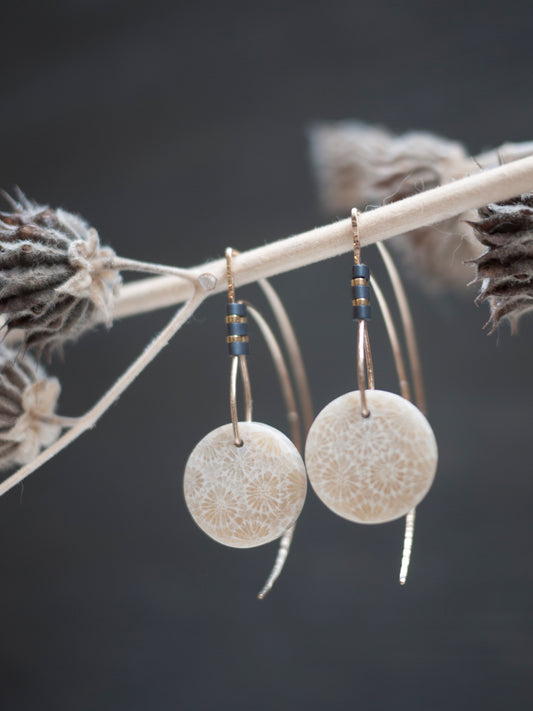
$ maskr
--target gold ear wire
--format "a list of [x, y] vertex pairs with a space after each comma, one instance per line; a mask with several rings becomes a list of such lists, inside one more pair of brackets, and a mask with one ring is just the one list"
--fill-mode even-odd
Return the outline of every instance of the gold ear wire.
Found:
[[[414, 401], [419, 410], [425, 415], [427, 414], [425, 392], [421, 364], [412, 314], [400, 276], [388, 249], [379, 241], [377, 246], [387, 271], [398, 307], [405, 339], [414, 392]], [[399, 578], [400, 585], [406, 584], [412, 551], [415, 527], [416, 509], [414, 508], [406, 514], [404, 538]], [[403, 358], [399, 347], [392, 346], [400, 382], [400, 386], [403, 397], [411, 399]], [[403, 390], [402, 383], [407, 383], [407, 389]], [[377, 290], [376, 295], [379, 301]], [[392, 319], [388, 320], [393, 323]]]
[[[389, 251], [382, 242], [378, 242], [377, 246], [389, 277], [399, 312], [406, 344], [414, 390], [414, 401], [420, 411], [426, 415], [426, 402], [419, 354], [412, 315], [401, 279]], [[411, 393], [404, 360], [397, 331], [389, 307], [376, 279], [372, 274], [370, 281], [378, 302], [385, 324], [392, 351], [402, 396], [412, 402]], [[366, 321], [360, 320], [358, 326], [357, 369], [358, 377], [358, 387], [361, 393], [361, 415], [369, 416], [364, 383], [364, 360], [367, 365], [367, 377], [370, 389], [374, 389], [372, 362]], [[400, 584], [404, 585], [406, 581], [411, 557], [415, 526], [416, 509], [414, 508], [406, 514], [404, 538], [399, 579]], [[354, 249], [354, 264], [360, 265], [360, 238], [358, 220], [359, 211], [354, 207], [351, 213]], [[363, 338], [365, 342], [365, 350], [363, 351]]]
[[[299, 345], [290, 320], [278, 294], [267, 279], [259, 279], [258, 284], [264, 294], [276, 320], [285, 346], [298, 393], [298, 400], [303, 413], [301, 418], [294, 394], [291, 377], [279, 344], [268, 324], [257, 309], [248, 302], [242, 302], [260, 329], [272, 356], [285, 400], [291, 438], [299, 452], [303, 453], [302, 436], [302, 423], [305, 436], [311, 425], [314, 414], [309, 384]], [[295, 524], [284, 533], [280, 540], [278, 552], [272, 570], [258, 596], [262, 600], [271, 589], [282, 571], [288, 556], [295, 528]], [[236, 398], [237, 362], [234, 355], [231, 374], [230, 405], [234, 430], [234, 441], [237, 446], [242, 446], [242, 440], [239, 436]], [[231, 303], [235, 303], [235, 288], [232, 264], [232, 257], [240, 253], [230, 247], [225, 251], [228, 288], [228, 298]], [[239, 364], [245, 363], [245, 368], [240, 369], [243, 376], [247, 376], [246, 360], [239, 355]]]
[[[248, 302], [246, 302], [250, 314], [259, 328], [270, 352], [279, 380], [285, 402], [287, 417], [291, 435], [291, 439], [300, 453], [302, 452], [302, 445], [300, 429], [300, 419], [295, 394], [288, 367], [279, 344], [272, 330], [260, 312]], [[277, 556], [272, 570], [265, 583], [258, 594], [258, 599], [263, 599], [272, 588], [275, 582], [281, 573], [289, 553], [295, 528], [295, 524], [281, 537]]]
[[361, 250], [360, 241], [358, 221], [359, 211], [357, 208], [352, 208], [351, 214], [351, 218], [353, 238], [353, 246], [354, 262], [356, 265], [360, 264], [360, 254]]
[[358, 320], [357, 331], [357, 379], [361, 405], [361, 416], [365, 418], [369, 417], [370, 413], [367, 402], [366, 389], [374, 390], [374, 374], [373, 363], [367, 326], [367, 321], [370, 317], [369, 284], [369, 268], [360, 263], [360, 243], [358, 219], [359, 211], [354, 207], [351, 214], [353, 237], [353, 246], [354, 266], [351, 283], [352, 287], [352, 302], [354, 313], [354, 319]]
[[228, 300], [231, 304], [235, 302], [235, 297], [234, 284], [232, 264], [233, 250], [230, 246], [225, 250], [226, 268], [226, 273], [228, 289]]
[[[285, 401], [291, 439], [299, 451], [303, 454], [302, 431], [306, 435], [313, 421], [314, 414], [309, 383], [299, 344], [291, 322], [281, 300], [276, 291], [267, 279], [259, 279], [258, 283], [275, 317], [286, 351], [298, 394], [298, 400], [301, 411], [301, 416], [294, 394], [292, 380], [279, 344], [268, 324], [261, 314], [249, 302], [245, 302], [252, 317], [260, 329], [270, 351], [278, 376]], [[283, 534], [280, 540], [278, 551], [273, 567], [264, 585], [258, 594], [258, 599], [264, 599], [280, 575], [287, 560], [296, 524]], [[233, 279], [230, 254], [228, 282], [233, 286]], [[237, 251], [232, 249], [232, 254], [237, 255]]]
[[[287, 354], [298, 397], [299, 404], [301, 411], [301, 417], [298, 407], [294, 408], [286, 390], [285, 395], [291, 438], [302, 455], [303, 449], [301, 437], [302, 431], [305, 437], [314, 419], [314, 413], [309, 383], [299, 344], [289, 317], [278, 294], [267, 279], [259, 279], [258, 284], [267, 300], [276, 320]], [[272, 588], [282, 571], [289, 553], [296, 525], [291, 526], [280, 539], [278, 551], [272, 570], [258, 596], [262, 600]], [[288, 381], [292, 389], [292, 382], [289, 376]], [[278, 374], [281, 382], [281, 377], [278, 369]]]
[[251, 386], [247, 361], [248, 347], [247, 323], [246, 308], [240, 310], [231, 306], [237, 305], [235, 301], [235, 291], [232, 264], [233, 250], [230, 246], [225, 250], [226, 266], [226, 272], [228, 287], [228, 304], [227, 311], [232, 311], [226, 315], [226, 322], [228, 330], [227, 341], [232, 357], [230, 380], [230, 410], [235, 446], [242, 447], [243, 441], [239, 433], [237, 399], [237, 375], [240, 370], [245, 396], [245, 421], [252, 422], [252, 401]]
[[[313, 421], [314, 415], [309, 383], [299, 344], [289, 317], [278, 294], [267, 279], [259, 279], [258, 283], [275, 317], [288, 357], [297, 392], [301, 415], [295, 398], [291, 376], [285, 364], [283, 354], [276, 339], [267, 323], [255, 308], [247, 302], [250, 313], [259, 327], [270, 351], [277, 371], [285, 401], [291, 439], [301, 454], [303, 453], [302, 434], [306, 435]], [[281, 536], [277, 555], [272, 569], [264, 585], [258, 594], [258, 599], [264, 599], [280, 575], [288, 557], [296, 525], [296, 523]], [[239, 254], [234, 249], [233, 254]]]

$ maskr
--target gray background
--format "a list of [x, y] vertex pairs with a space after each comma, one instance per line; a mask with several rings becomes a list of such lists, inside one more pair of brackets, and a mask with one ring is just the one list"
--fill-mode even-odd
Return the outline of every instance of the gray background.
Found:
[[[532, 650], [531, 471], [531, 318], [512, 339], [506, 327], [490, 338], [482, 330], [488, 310], [474, 307], [471, 295], [430, 297], [412, 285], [410, 291], [420, 338], [432, 422], [440, 445], [440, 465], [435, 485], [420, 510], [411, 577], [403, 590], [396, 583], [402, 539], [402, 522], [376, 527], [355, 526], [334, 516], [309, 492], [287, 568], [271, 596], [261, 604], [254, 598], [275, 556], [275, 545], [243, 552], [218, 546], [194, 527], [181, 496], [181, 476], [188, 453], [204, 433], [228, 420], [222, 296], [209, 301], [96, 428], [0, 501], [0, 706], [5, 710], [271, 709], [518, 709], [530, 707]], [[320, 211], [308, 157], [306, 129], [315, 120], [357, 118], [403, 131], [421, 127], [464, 142], [473, 153], [505, 142], [531, 139], [531, 3], [306, 3], [81, 1], [34, 2], [1, 3], [0, 184], [9, 190], [16, 183], [37, 200], [81, 213], [122, 256], [189, 266], [221, 255], [228, 243], [242, 250], [331, 220]], [[354, 347], [347, 282], [347, 256], [275, 279], [300, 335], [318, 409], [353, 386]], [[117, 323], [108, 335], [102, 328], [67, 349], [65, 363], [54, 362], [52, 370], [62, 381], [61, 413], [80, 414], [112, 382], [170, 315], [161, 312]], [[281, 402], [268, 356], [258, 342], [251, 362], [257, 419], [285, 428]], [[380, 319], [372, 332], [379, 387], [395, 388], [392, 364]], [[256, 299], [252, 286], [240, 295]]]

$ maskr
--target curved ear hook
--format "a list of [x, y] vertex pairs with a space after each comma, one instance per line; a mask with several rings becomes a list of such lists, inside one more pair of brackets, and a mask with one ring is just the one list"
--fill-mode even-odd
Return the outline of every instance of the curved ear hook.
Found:
[[[300, 453], [302, 452], [302, 445], [300, 427], [300, 416], [296, 402], [295, 394], [289, 371], [283, 353], [277, 340], [269, 325], [259, 311], [249, 303], [247, 303], [250, 314], [262, 333], [264, 339], [270, 352], [275, 367], [283, 394], [292, 441]], [[281, 573], [288, 556], [296, 524], [296, 523], [283, 534], [280, 540], [278, 551], [273, 567], [265, 583], [258, 594], [258, 599], [262, 600], [272, 588], [275, 582]]]
[[[298, 450], [302, 452], [301, 424], [306, 434], [313, 421], [313, 409], [308, 380], [299, 345], [290, 320], [276, 291], [266, 279], [259, 279], [258, 284], [263, 292], [277, 322], [283, 343], [286, 349], [302, 412], [300, 415], [291, 378], [283, 352], [277, 339], [267, 322], [258, 310], [247, 301], [239, 301], [238, 306], [247, 307], [247, 311], [259, 328], [269, 349], [277, 372], [285, 402], [290, 431], [290, 437]], [[288, 555], [296, 523], [281, 536], [278, 552], [273, 568], [257, 597], [263, 600], [281, 573]], [[225, 254], [229, 304], [235, 304], [235, 288], [232, 259], [240, 253], [235, 249], [227, 248]], [[232, 424], [237, 421], [235, 399], [237, 375], [240, 366], [243, 362], [246, 368], [246, 359], [238, 360], [234, 357], [231, 373], [231, 395], [230, 404], [233, 409]], [[237, 426], [237, 436], [234, 428], [235, 444], [241, 443]], [[245, 377], [247, 372], [241, 369], [241, 374]]]
[[[405, 339], [414, 392], [414, 403], [425, 416], [427, 412], [425, 393], [420, 358], [413, 319], [405, 291], [399, 274], [389, 251], [384, 244], [378, 242], [377, 246], [388, 274], [398, 307]], [[399, 581], [402, 586], [406, 583], [411, 556], [415, 527], [416, 509], [414, 508], [406, 515], [405, 524], [404, 541], [400, 568]], [[397, 356], [395, 357], [401, 385], [401, 379]], [[405, 395], [402, 388], [402, 395], [412, 401], [409, 392]]]
[[[414, 402], [422, 413], [426, 415], [426, 405], [420, 360], [412, 316], [400, 276], [388, 250], [381, 241], [377, 245], [389, 278], [400, 314], [400, 318], [407, 348], [407, 352], [414, 392]], [[391, 346], [398, 377], [401, 395], [409, 401], [413, 401], [411, 394], [405, 363], [396, 327], [386, 300], [373, 274], [370, 280], [382, 314]], [[403, 551], [399, 580], [401, 585], [405, 585], [411, 556], [414, 534], [416, 509], [412, 509], [406, 516]], [[364, 360], [369, 363], [370, 348], [363, 350], [363, 337], [368, 345], [368, 333], [365, 322], [360, 320], [358, 331], [358, 386], [361, 393], [361, 412], [365, 415], [366, 398], [364, 396]], [[354, 245], [354, 264], [360, 266], [360, 238], [358, 220], [359, 211], [353, 207], [351, 214]], [[373, 386], [373, 369], [371, 366], [372, 376], [372, 388]]]

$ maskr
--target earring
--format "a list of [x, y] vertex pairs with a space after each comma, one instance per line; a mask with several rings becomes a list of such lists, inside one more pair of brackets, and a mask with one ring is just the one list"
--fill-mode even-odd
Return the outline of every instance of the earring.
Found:
[[[281, 537], [293, 527], [303, 507], [307, 485], [305, 466], [297, 448], [285, 435], [273, 427], [252, 420], [252, 401], [247, 359], [249, 348], [247, 321], [248, 310], [257, 317], [257, 311], [247, 304], [235, 300], [232, 266], [232, 251], [229, 247], [226, 253], [228, 288], [228, 302], [226, 307], [227, 341], [229, 354], [232, 358], [230, 382], [230, 403], [231, 423], [220, 427], [206, 435], [193, 450], [186, 464], [184, 479], [184, 492], [187, 507], [196, 523], [205, 533], [218, 542], [232, 547], [245, 548], [259, 546]], [[240, 371], [245, 395], [245, 421], [238, 421], [237, 404], [237, 376]]]
[[[333, 511], [342, 517], [354, 522], [371, 524], [388, 522], [411, 513], [428, 492], [434, 479], [437, 462], [437, 447], [434, 435], [428, 421], [418, 408], [406, 399], [392, 393], [374, 389], [374, 376], [367, 325], [371, 317], [370, 300], [370, 274], [368, 266], [360, 262], [360, 247], [357, 209], [352, 214], [354, 241], [354, 263], [352, 270], [353, 319], [357, 324], [357, 372], [358, 390], [341, 396], [330, 403], [320, 412], [310, 429], [305, 446], [305, 462], [310, 482], [317, 496]], [[406, 543], [412, 534], [412, 519], [406, 534]]]

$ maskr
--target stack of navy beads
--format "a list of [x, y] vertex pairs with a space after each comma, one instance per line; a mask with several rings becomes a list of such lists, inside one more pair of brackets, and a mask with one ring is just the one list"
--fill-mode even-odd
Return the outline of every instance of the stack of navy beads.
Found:
[[234, 356], [249, 355], [249, 343], [247, 317], [247, 308], [245, 303], [229, 302], [226, 305], [227, 340], [229, 356]]
[[352, 278], [351, 282], [352, 290], [353, 320], [371, 320], [370, 291], [370, 274], [369, 267], [365, 264], [354, 264], [352, 267]]

